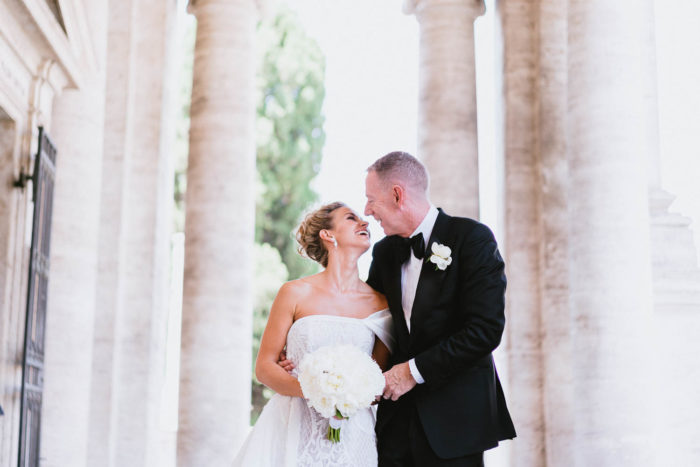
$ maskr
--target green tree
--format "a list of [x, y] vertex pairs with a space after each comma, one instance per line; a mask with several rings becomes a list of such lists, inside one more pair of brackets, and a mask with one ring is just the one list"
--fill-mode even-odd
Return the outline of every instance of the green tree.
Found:
[[[253, 368], [259, 348], [262, 335], [269, 315], [269, 311], [277, 292], [281, 286], [288, 278], [288, 272], [286, 267], [282, 262], [279, 252], [273, 247], [268, 244], [255, 244], [254, 294], [253, 343]], [[253, 408], [251, 416], [251, 423], [255, 422], [262, 408], [271, 395], [271, 391], [264, 387], [255, 377], [253, 371], [252, 384], [252, 402]]]
[[257, 146], [257, 163], [259, 180], [259, 193], [256, 209], [256, 240], [260, 243], [268, 243], [279, 251], [292, 279], [318, 271], [316, 264], [300, 257], [296, 251], [296, 244], [292, 232], [304, 210], [317, 200], [317, 195], [309, 185], [320, 169], [322, 147], [325, 141], [324, 120], [321, 111], [324, 98], [325, 58], [315, 41], [306, 34], [295, 15], [283, 6], [279, 11], [260, 22], [258, 29], [258, 46], [262, 53], [258, 71]]

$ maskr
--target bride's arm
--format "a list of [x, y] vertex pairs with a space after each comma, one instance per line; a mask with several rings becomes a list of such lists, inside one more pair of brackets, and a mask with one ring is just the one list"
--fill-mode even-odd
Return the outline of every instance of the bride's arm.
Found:
[[372, 357], [377, 363], [380, 367], [383, 372], [387, 371], [390, 367], [389, 362], [390, 355], [390, 351], [387, 347], [379, 338], [375, 338], [375, 342], [372, 353]]
[[298, 380], [287, 372], [277, 364], [280, 354], [285, 345], [288, 332], [293, 322], [296, 300], [295, 285], [286, 282], [280, 289], [272, 305], [269, 317], [262, 338], [255, 366], [255, 373], [258, 380], [263, 384], [278, 393], [283, 395], [299, 397], [304, 397]]

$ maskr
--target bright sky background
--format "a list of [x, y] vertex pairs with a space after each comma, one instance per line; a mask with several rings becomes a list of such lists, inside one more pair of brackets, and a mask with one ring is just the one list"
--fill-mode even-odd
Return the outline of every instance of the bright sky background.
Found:
[[698, 140], [700, 136], [700, 45], [700, 3], [696, 0], [656, 0], [655, 14], [657, 29], [657, 65], [658, 73], [661, 150], [661, 181], [663, 187], [677, 197], [670, 209], [693, 219], [692, 227], [694, 231], [696, 248], [700, 248], [700, 144]]

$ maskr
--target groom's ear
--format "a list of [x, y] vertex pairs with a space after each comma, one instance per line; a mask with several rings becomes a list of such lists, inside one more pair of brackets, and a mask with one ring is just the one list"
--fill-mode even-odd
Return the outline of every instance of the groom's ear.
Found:
[[392, 190], [392, 194], [393, 200], [397, 206], [398, 206], [402, 205], [405, 201], [405, 190], [399, 185], [393, 185]]

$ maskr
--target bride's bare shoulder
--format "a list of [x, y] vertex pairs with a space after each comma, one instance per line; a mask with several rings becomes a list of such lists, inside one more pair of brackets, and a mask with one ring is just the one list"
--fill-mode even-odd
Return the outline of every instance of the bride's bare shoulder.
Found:
[[278, 297], [280, 295], [297, 298], [302, 298], [311, 293], [316, 281], [315, 275], [305, 277], [289, 281], [283, 284], [278, 293]]
[[375, 290], [367, 284], [363, 282], [363, 292], [370, 296], [374, 305], [378, 309], [383, 309], [388, 307], [388, 303], [386, 299], [385, 295]]

